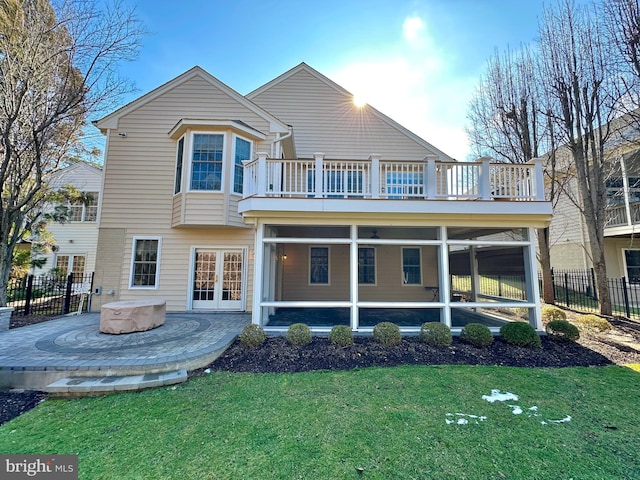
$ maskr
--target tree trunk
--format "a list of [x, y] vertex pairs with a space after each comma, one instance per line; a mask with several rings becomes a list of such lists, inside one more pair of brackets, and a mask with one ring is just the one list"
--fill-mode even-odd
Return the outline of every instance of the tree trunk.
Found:
[[8, 241], [0, 241], [0, 307], [7, 306], [7, 288], [11, 270], [13, 249], [8, 245]]
[[612, 316], [612, 304], [608, 285], [606, 265], [604, 253], [604, 249], [600, 248], [600, 245], [594, 245], [594, 242], [591, 242], [591, 247], [594, 271], [596, 280], [596, 287], [598, 292], [598, 296], [600, 308], [600, 314], [606, 316]]
[[555, 304], [555, 301], [551, 268], [550, 250], [549, 245], [550, 227], [537, 229], [539, 252], [539, 260], [542, 276], [542, 298], [544, 303], [549, 304]]

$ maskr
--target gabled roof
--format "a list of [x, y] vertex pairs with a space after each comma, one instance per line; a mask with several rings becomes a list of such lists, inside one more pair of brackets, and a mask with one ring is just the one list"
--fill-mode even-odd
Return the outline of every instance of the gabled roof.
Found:
[[102, 170], [86, 163], [83, 161], [78, 161], [68, 166], [57, 170], [51, 174], [50, 179], [52, 180], [57, 178], [75, 173], [76, 171], [83, 170], [86, 172], [99, 176], [102, 176]]
[[215, 87], [222, 91], [249, 110], [268, 121], [272, 132], [286, 133], [289, 131], [287, 125], [257, 105], [214, 77], [199, 66], [194, 67], [180, 75], [106, 116], [92, 123], [104, 133], [109, 129], [114, 129], [118, 128], [118, 122], [120, 118], [132, 112], [159, 97], [174, 88], [196, 77], [201, 78]]
[[[252, 100], [256, 97], [298, 73], [303, 71], [313, 76], [337, 92], [342, 95], [351, 97], [355, 96], [341, 86], [303, 62], [260, 87], [247, 94], [246, 98]], [[366, 105], [372, 114], [391, 127], [397, 130], [425, 148], [442, 157], [448, 161], [455, 161], [454, 159], [431, 144], [370, 105]]]

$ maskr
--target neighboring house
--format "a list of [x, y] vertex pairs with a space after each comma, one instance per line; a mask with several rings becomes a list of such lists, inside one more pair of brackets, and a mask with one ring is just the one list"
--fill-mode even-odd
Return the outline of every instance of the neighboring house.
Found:
[[48, 222], [47, 231], [52, 235], [54, 243], [49, 252], [38, 257], [47, 259], [46, 263], [41, 268], [33, 270], [35, 274], [49, 273], [54, 267], [61, 274], [73, 273], [79, 276], [87, 276], [93, 272], [95, 268], [98, 233], [97, 217], [99, 197], [102, 186], [102, 171], [83, 162], [77, 162], [54, 173], [48, 183], [55, 189], [72, 186], [89, 197], [90, 201], [86, 203], [79, 202], [66, 205], [70, 210], [70, 215], [66, 223]]
[[[636, 238], [640, 231], [640, 149], [637, 119], [632, 119], [626, 124], [622, 123], [629, 117], [624, 117], [612, 123], [613, 134], [607, 148], [607, 157], [610, 167], [607, 173], [606, 183], [608, 203], [604, 236], [605, 255], [608, 278], [625, 278], [630, 284], [640, 284], [640, 240]], [[593, 267], [586, 222], [579, 209], [566, 194], [561, 194], [555, 207], [551, 228], [551, 254], [552, 264], [555, 269], [589, 269]], [[565, 187], [574, 198], [579, 198], [580, 193], [576, 179], [573, 175]]]
[[[523, 165], [491, 165], [488, 160], [460, 163], [370, 106], [356, 107], [349, 92], [303, 63], [247, 95], [241, 95], [197, 66], [95, 123], [106, 136], [105, 177], [100, 212], [98, 251], [92, 308], [97, 311], [103, 303], [147, 297], [166, 298], [168, 311], [218, 312], [227, 311], [252, 312], [253, 323], [280, 330], [299, 320], [319, 332], [339, 323], [349, 325], [355, 330], [368, 331], [390, 312], [405, 331], [417, 330], [424, 321], [441, 321], [456, 329], [473, 320], [497, 327], [524, 311], [534, 326], [541, 328], [536, 263], [534, 229], [549, 224], [552, 205], [544, 200], [542, 166], [540, 162]], [[511, 275], [526, 278], [517, 294], [488, 294], [480, 284], [480, 278], [498, 273], [502, 267]], [[454, 275], [459, 280], [452, 289]]]

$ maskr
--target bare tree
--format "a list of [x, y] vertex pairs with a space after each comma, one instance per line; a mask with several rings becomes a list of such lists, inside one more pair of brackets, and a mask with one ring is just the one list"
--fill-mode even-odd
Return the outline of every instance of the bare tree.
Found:
[[115, 73], [118, 61], [135, 58], [143, 31], [132, 10], [124, 9], [120, 3], [105, 6], [103, 2], [79, 0], [62, 0], [51, 3], [47, 0], [0, 0], [0, 180], [2, 185], [0, 215], [0, 305], [6, 305], [6, 289], [11, 267], [12, 254], [18, 241], [41, 222], [42, 205], [52, 193], [47, 182], [73, 144], [78, 141], [83, 124], [89, 115], [111, 106], [130, 86]]
[[587, 7], [578, 7], [569, 0], [563, 0], [554, 8], [545, 9], [540, 26], [540, 63], [542, 71], [542, 83], [555, 106], [549, 113], [555, 124], [563, 142], [570, 154], [571, 166], [575, 171], [578, 187], [579, 197], [571, 199], [580, 209], [585, 220], [602, 314], [610, 315], [612, 310], [608, 285], [604, 249], [604, 232], [607, 200], [606, 195], [606, 180], [609, 168], [605, 154], [605, 147], [610, 135], [615, 108], [619, 101], [619, 91], [616, 86], [615, 53], [610, 51], [596, 16]]
[[622, 60], [633, 73], [636, 79], [640, 78], [640, 5], [638, 0], [604, 0], [601, 6], [607, 33], [613, 44], [620, 54]]
[[[553, 136], [553, 125], [543, 113], [547, 106], [543, 93], [534, 55], [529, 47], [522, 47], [519, 51], [513, 52], [509, 50], [502, 54], [497, 52], [489, 59], [486, 72], [480, 83], [470, 104], [468, 115], [470, 126], [467, 131], [473, 147], [481, 155], [488, 153], [501, 161], [513, 163], [525, 163], [540, 156], [545, 151], [549, 153], [545, 167], [545, 173], [547, 180], [547, 197], [553, 202], [557, 201], [555, 157], [555, 142]], [[550, 227], [537, 230], [539, 252], [538, 256], [543, 279], [543, 299], [545, 303], [554, 304], [554, 297], [550, 255]]]
[[473, 146], [479, 151], [490, 151], [498, 160], [513, 163], [524, 163], [538, 156], [540, 141], [540, 117], [537, 113], [538, 107], [538, 95], [531, 53], [526, 46], [514, 53], [508, 50], [502, 55], [497, 52], [489, 59], [485, 76], [482, 78], [469, 107], [468, 118], [471, 124], [467, 131]]

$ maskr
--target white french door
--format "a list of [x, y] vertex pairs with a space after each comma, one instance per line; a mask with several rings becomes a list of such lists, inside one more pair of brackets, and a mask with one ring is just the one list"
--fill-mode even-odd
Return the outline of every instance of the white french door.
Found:
[[241, 310], [243, 301], [243, 250], [195, 249], [194, 259], [192, 293], [192, 309], [220, 310]]

